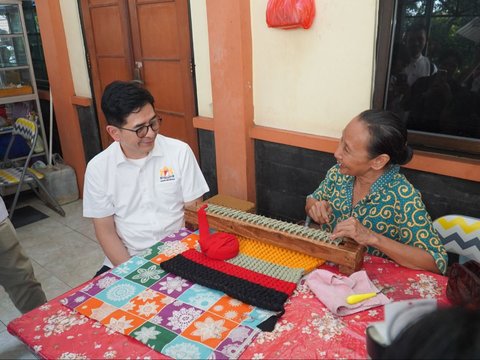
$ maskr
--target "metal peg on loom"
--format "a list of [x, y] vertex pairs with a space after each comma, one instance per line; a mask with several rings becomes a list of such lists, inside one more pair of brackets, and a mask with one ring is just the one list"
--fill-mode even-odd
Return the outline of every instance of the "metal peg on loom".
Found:
[[309, 227], [311, 223], [311, 218], [307, 215], [306, 217], [304, 226], [307, 227]]
[[[329, 234], [327, 232], [323, 232], [323, 233], [324, 234], [320, 235], [320, 239], [318, 237], [314, 236], [315, 239], [317, 239], [331, 243], [338, 244], [342, 242], [343, 240], [343, 238], [339, 238], [334, 240], [331, 239]], [[307, 215], [305, 220], [304, 227], [309, 228], [309, 227], [311, 223], [312, 219]]]
[[339, 239], [331, 240], [329, 233], [319, 229], [307, 228], [311, 221], [310, 217], [307, 216], [304, 227], [300, 225], [269, 218], [261, 215], [244, 212], [240, 210], [228, 208], [213, 204], [209, 204], [206, 210], [212, 214], [229, 217], [235, 219], [249, 223], [269, 228], [273, 230], [287, 232], [291, 234], [303, 236], [317, 241], [321, 241], [337, 245], [343, 240]]

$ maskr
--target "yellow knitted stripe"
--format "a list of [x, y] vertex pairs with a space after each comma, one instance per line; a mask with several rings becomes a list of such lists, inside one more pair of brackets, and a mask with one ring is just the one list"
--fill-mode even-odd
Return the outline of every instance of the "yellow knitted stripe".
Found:
[[324, 263], [326, 261], [294, 251], [265, 243], [260, 241], [237, 236], [239, 240], [240, 248], [240, 253], [284, 266], [295, 268], [301, 268], [305, 270], [305, 273], [308, 273]]

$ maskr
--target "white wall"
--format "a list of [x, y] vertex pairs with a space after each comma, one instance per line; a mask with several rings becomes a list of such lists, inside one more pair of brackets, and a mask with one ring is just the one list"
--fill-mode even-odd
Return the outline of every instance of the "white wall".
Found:
[[76, 96], [92, 97], [91, 91], [87, 64], [86, 62], [85, 47], [82, 34], [79, 12], [77, 1], [67, 0], [60, 0], [60, 6], [62, 14], [65, 33], [67, 44], [69, 58]]
[[[286, 30], [267, 28], [265, 14], [268, 0], [250, 0], [251, 14], [253, 60], [254, 122], [258, 125], [312, 134], [339, 137], [344, 126], [352, 117], [371, 106], [374, 63], [377, 8], [377, 0], [316, 0], [316, 16], [311, 29]], [[199, 115], [212, 117], [207, 24], [206, 19], [205, 0], [191, 0], [193, 35], [197, 77], [197, 93], [199, 105]]]
[[213, 117], [212, 93], [211, 86], [210, 61], [209, 52], [208, 30], [206, 6], [206, 0], [194, 0], [190, 2], [191, 15], [193, 47], [195, 66], [195, 70], [198, 104], [198, 112], [200, 116]]
[[268, 0], [253, 0], [251, 6], [253, 54], [253, 83], [255, 123], [260, 125], [312, 134], [339, 137], [345, 124], [355, 115], [370, 107], [372, 95], [374, 53], [376, 26], [377, 4], [376, 0], [316, 0], [316, 16], [310, 29], [285, 30], [268, 28], [265, 21], [265, 11]]

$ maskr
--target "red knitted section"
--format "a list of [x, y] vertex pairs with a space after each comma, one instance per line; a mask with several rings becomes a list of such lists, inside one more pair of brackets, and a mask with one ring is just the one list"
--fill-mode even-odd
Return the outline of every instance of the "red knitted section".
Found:
[[213, 259], [220, 260], [228, 260], [238, 255], [239, 249], [239, 242], [236, 236], [232, 234], [222, 232], [218, 232], [211, 234], [209, 228], [208, 221], [205, 209], [208, 205], [204, 204], [197, 212], [198, 216], [199, 232], [200, 236], [198, 241], [200, 245], [202, 253]]
[[211, 259], [194, 249], [190, 249], [182, 253], [182, 256], [190, 260], [207, 267], [238, 278], [266, 287], [291, 295], [295, 289], [297, 284], [282, 280], [249, 270], [245, 268], [231, 264], [227, 262], [215, 260]]
[[207, 243], [208, 238], [210, 235], [208, 222], [205, 209], [208, 205], [203, 205], [197, 212], [198, 216], [199, 234], [199, 239], [198, 241], [203, 252], [208, 248], [208, 241]]

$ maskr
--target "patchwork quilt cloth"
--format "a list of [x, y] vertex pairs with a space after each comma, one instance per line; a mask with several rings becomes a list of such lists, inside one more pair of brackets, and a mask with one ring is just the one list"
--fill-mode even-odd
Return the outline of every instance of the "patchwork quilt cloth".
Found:
[[210, 289], [169, 273], [160, 268], [160, 263], [195, 246], [199, 235], [183, 229], [146, 250], [141, 256], [135, 256], [117, 267], [91, 281], [77, 292], [61, 300], [62, 304], [88, 317], [98, 321], [112, 330], [132, 337], [167, 356], [178, 359], [235, 359], [241, 354], [261, 330], [256, 326], [272, 316], [272, 312], [246, 304], [219, 291]]

